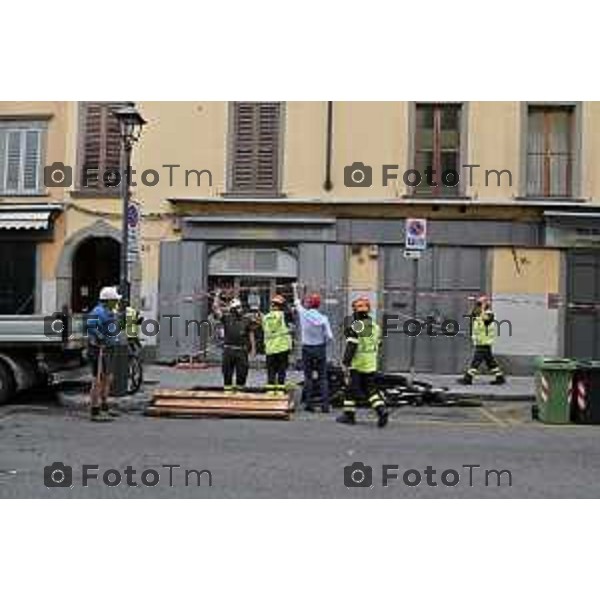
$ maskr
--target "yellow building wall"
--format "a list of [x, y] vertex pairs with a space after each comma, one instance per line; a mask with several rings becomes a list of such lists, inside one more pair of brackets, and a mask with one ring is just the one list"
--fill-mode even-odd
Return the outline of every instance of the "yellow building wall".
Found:
[[[133, 167], [138, 173], [134, 176], [139, 185], [133, 192], [134, 197], [142, 202], [145, 211], [150, 212], [166, 211], [170, 208], [165, 199], [175, 197], [205, 197], [218, 196], [225, 191], [226, 163], [226, 149], [228, 122], [227, 102], [192, 101], [188, 102], [140, 102], [136, 105], [147, 122], [140, 141], [134, 150]], [[146, 169], [155, 169], [160, 175], [159, 183], [152, 187], [141, 185], [141, 172]], [[208, 169], [212, 175], [212, 187], [207, 174], [201, 175], [199, 187], [195, 175], [191, 174], [186, 185], [185, 170], [200, 170]], [[172, 186], [170, 179], [170, 170], [161, 165], [182, 165], [173, 169]]]
[[493, 252], [493, 273], [492, 290], [494, 294], [539, 294], [558, 293], [560, 284], [560, 250], [548, 249], [496, 248]]
[[[402, 179], [403, 172], [409, 168], [408, 150], [409, 144], [407, 135], [408, 123], [408, 102], [334, 102], [333, 178], [334, 188], [330, 196], [345, 198], [397, 198], [406, 192]], [[373, 183], [372, 187], [345, 187], [344, 182], [344, 167], [355, 162], [362, 162], [372, 167]], [[398, 164], [398, 180], [390, 182], [385, 188], [382, 184], [382, 168], [383, 164]], [[323, 134], [323, 146], [326, 141]], [[322, 168], [324, 174], [324, 159]]]
[[560, 342], [559, 337], [560, 324], [558, 308], [548, 303], [548, 294], [558, 294], [560, 289], [560, 271], [561, 251], [554, 249], [497, 248], [493, 250], [493, 267], [492, 284], [493, 306], [496, 319], [510, 323], [510, 329], [504, 328], [496, 341], [495, 350], [499, 355], [526, 356], [536, 355], [547, 356], [558, 355]]
[[582, 196], [600, 203], [600, 102], [583, 102], [582, 126], [583, 130], [582, 143]]
[[[468, 170], [462, 170], [461, 175], [465, 179], [467, 195], [478, 199], [505, 200], [519, 195], [521, 154], [520, 143], [521, 136], [520, 109], [520, 102], [468, 102], [468, 132], [466, 164], [479, 164], [481, 166], [473, 169], [472, 185], [469, 185]], [[509, 170], [512, 175], [512, 187], [507, 173], [501, 176], [499, 187], [497, 175], [490, 173], [487, 179], [488, 184], [486, 187], [486, 170]]]
[[324, 193], [323, 186], [325, 179], [326, 142], [327, 120], [327, 102], [286, 102], [284, 136], [285, 152], [283, 164], [283, 183], [282, 188], [285, 194], [290, 197], [318, 197]]
[[39, 246], [41, 266], [41, 275], [43, 280], [51, 279], [55, 277], [56, 269], [62, 249], [62, 242], [65, 236], [66, 219], [64, 212], [55, 219], [54, 226], [54, 239], [49, 242], [42, 242]]
[[379, 273], [377, 256], [373, 252], [378, 252], [377, 246], [363, 245], [353, 247], [353, 251], [350, 252], [349, 261], [348, 284], [350, 291], [354, 289], [359, 290], [377, 290]]

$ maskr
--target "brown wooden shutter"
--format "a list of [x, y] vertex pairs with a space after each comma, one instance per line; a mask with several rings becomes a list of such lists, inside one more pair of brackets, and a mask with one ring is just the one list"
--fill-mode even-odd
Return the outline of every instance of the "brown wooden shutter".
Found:
[[230, 159], [231, 168], [229, 193], [236, 195], [249, 195], [272, 196], [280, 195], [279, 179], [280, 165], [280, 151], [282, 103], [278, 102], [233, 102], [232, 155]]
[[[81, 145], [82, 149], [81, 174], [80, 182], [83, 190], [91, 190], [118, 193], [119, 187], [104, 187], [103, 174], [109, 170], [120, 170], [120, 161], [121, 145], [118, 122], [112, 111], [124, 104], [116, 103], [83, 102], [82, 139]], [[87, 185], [83, 187], [87, 173]]]

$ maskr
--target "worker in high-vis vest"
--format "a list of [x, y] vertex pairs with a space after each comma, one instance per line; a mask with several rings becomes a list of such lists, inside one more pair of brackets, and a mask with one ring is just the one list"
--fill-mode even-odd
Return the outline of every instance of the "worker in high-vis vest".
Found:
[[353, 425], [355, 421], [356, 404], [358, 400], [367, 399], [372, 409], [376, 412], [378, 427], [384, 427], [388, 421], [388, 412], [384, 400], [377, 387], [376, 382], [379, 348], [381, 337], [379, 326], [375, 323], [370, 314], [371, 309], [370, 300], [366, 297], [360, 297], [352, 302], [353, 316], [352, 323], [346, 330], [346, 345], [343, 360], [344, 367], [349, 370], [349, 391], [343, 405], [343, 413], [337, 418], [338, 422]]
[[284, 297], [278, 294], [271, 299], [271, 310], [262, 319], [267, 372], [267, 392], [273, 394], [284, 394], [290, 352], [292, 348], [292, 339], [289, 327], [290, 318], [286, 313], [285, 308], [286, 302]]
[[497, 362], [493, 354], [493, 345], [495, 341], [496, 333], [496, 325], [494, 315], [492, 311], [490, 299], [486, 296], [482, 296], [477, 299], [476, 304], [470, 316], [471, 324], [471, 336], [474, 347], [474, 354], [470, 365], [466, 372], [458, 381], [465, 385], [471, 385], [478, 373], [480, 365], [485, 362], [488, 369], [494, 378], [490, 383], [494, 385], [503, 385], [506, 381], [505, 376], [501, 368]]
[[139, 329], [143, 319], [137, 310], [131, 306], [126, 306], [126, 332], [128, 341], [134, 348], [138, 349], [141, 347], [141, 343], [139, 339]]

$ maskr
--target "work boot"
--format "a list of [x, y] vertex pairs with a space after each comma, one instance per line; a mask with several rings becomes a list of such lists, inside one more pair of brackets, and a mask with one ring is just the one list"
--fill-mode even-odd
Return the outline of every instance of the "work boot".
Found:
[[120, 412], [114, 407], [112, 407], [108, 405], [101, 405], [100, 412], [108, 415], [111, 417], [116, 417], [120, 416]]
[[91, 421], [96, 422], [109, 422], [114, 421], [114, 419], [111, 415], [106, 412], [99, 412], [97, 413], [92, 413], [90, 419], [91, 417]]
[[311, 403], [305, 403], [304, 406], [304, 411], [307, 412], [311, 413], [315, 413], [315, 408], [313, 404]]
[[490, 382], [491, 385], [503, 385], [506, 383], [506, 379], [504, 375], [498, 375], [495, 379]]
[[389, 416], [389, 414], [386, 407], [385, 406], [381, 406], [376, 409], [376, 410], [378, 418], [377, 425], [380, 429], [386, 426], [388, 422]]
[[462, 385], [472, 385], [473, 381], [472, 375], [466, 374], [461, 377], [462, 378], [457, 379], [457, 383], [461, 384]]
[[336, 418], [336, 422], [350, 425], [354, 425], [356, 423], [355, 414], [354, 412], [344, 412]]

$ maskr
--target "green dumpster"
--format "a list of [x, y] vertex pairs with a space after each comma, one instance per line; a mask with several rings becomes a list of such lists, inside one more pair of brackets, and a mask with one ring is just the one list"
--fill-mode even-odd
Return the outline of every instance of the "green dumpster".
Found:
[[538, 357], [535, 361], [535, 372], [537, 417], [542, 423], [563, 424], [570, 422], [573, 371], [575, 370], [577, 363], [571, 359]]

